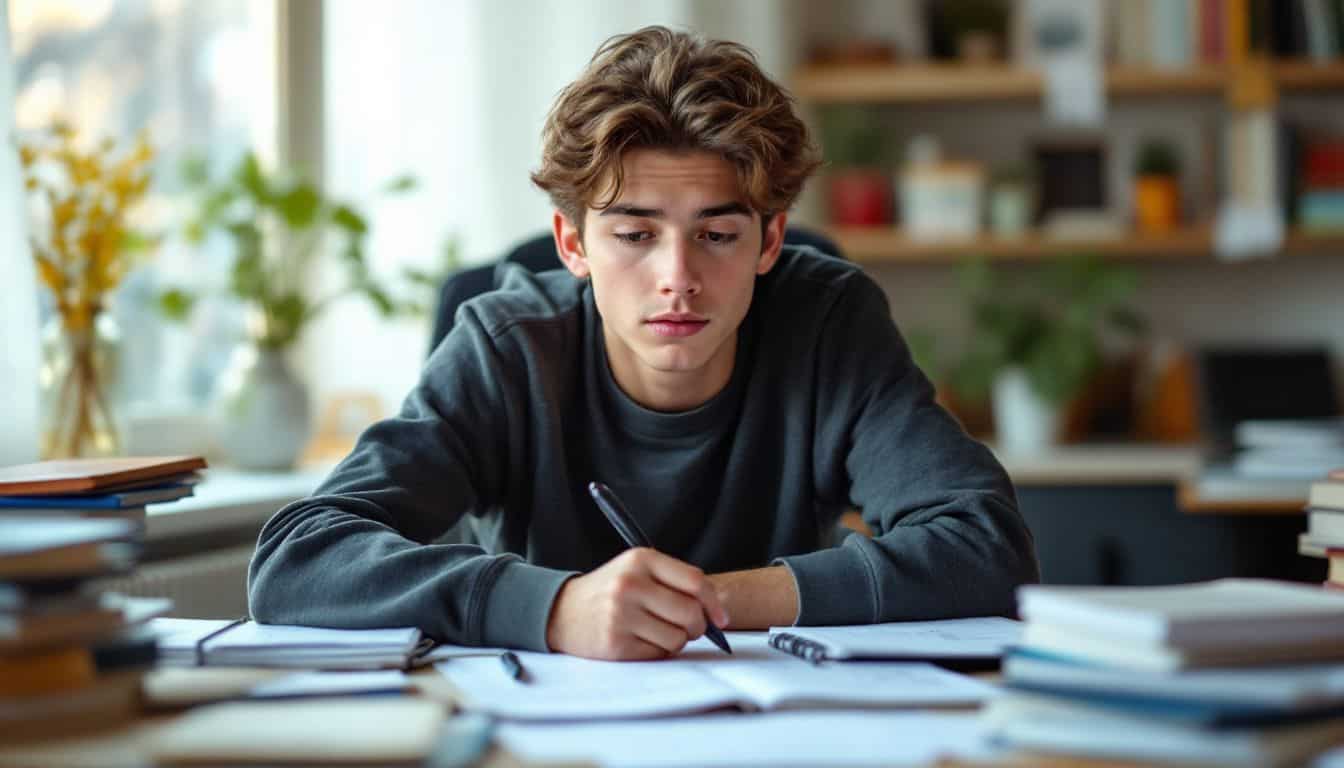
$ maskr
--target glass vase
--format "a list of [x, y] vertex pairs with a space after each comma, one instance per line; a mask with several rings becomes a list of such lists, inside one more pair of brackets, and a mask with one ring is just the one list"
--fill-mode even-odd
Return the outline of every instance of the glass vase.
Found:
[[42, 355], [39, 377], [41, 408], [41, 455], [45, 459], [115, 456], [119, 451], [119, 436], [114, 408], [118, 398], [119, 364], [121, 342], [119, 326], [107, 311], [98, 311], [86, 323], [71, 323], [58, 314], [45, 324], [42, 334]]

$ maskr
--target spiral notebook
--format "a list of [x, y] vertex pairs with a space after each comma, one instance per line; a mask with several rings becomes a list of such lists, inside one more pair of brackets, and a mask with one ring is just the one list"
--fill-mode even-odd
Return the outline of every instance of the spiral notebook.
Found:
[[929, 661], [942, 666], [960, 669], [978, 669], [997, 666], [1007, 648], [1020, 642], [1022, 622], [1000, 617], [974, 618], [846, 626], [806, 627], [772, 627], [769, 631], [769, 642], [772, 647], [817, 663], [827, 660], [851, 660], [868, 659]]

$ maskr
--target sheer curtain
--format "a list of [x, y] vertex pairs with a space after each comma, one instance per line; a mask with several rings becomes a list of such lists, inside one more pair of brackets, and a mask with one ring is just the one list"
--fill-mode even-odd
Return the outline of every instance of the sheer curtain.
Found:
[[37, 284], [25, 236], [22, 197], [22, 185], [17, 154], [12, 138], [14, 130], [14, 76], [8, 24], [8, 1], [0, 0], [0, 138], [0, 238], [0, 337], [0, 466], [36, 460], [38, 450], [37, 417], [38, 320], [36, 294]]

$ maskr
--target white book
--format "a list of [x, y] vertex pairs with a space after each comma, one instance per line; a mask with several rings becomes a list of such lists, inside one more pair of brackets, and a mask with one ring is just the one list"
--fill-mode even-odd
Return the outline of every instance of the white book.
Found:
[[1344, 448], [1344, 420], [1337, 419], [1319, 420], [1247, 420], [1238, 422], [1235, 428], [1235, 440], [1238, 446], [1249, 448], [1280, 448], [1319, 449]]
[[1154, 587], [1059, 587], [1030, 585], [1019, 588], [1019, 610], [1025, 621], [1061, 627], [1075, 627], [1087, 636], [1113, 641], [1202, 650], [1269, 648], [1279, 645], [1305, 644], [1344, 637], [1344, 594], [1330, 592], [1313, 585], [1259, 579], [1225, 579], [1207, 582]]
[[1344, 705], [1344, 664], [1320, 664], [1193, 670], [1175, 674], [1066, 662], [1024, 654], [1012, 654], [1004, 661], [1003, 674], [1007, 682], [1080, 693], [1115, 694], [1292, 710]]
[[770, 644], [777, 648], [806, 658], [813, 655], [828, 659], [886, 659], [957, 660], [999, 659], [1008, 647], [1020, 641], [1022, 623], [999, 616], [961, 619], [885, 623], [868, 625], [807, 627], [772, 627], [769, 631]]
[[[853, 709], [973, 705], [992, 695], [995, 689], [987, 683], [924, 663], [843, 662], [813, 665], [783, 654], [758, 656], [750, 653], [743, 659], [694, 651], [684, 660], [637, 662], [598, 661], [559, 654], [516, 652], [527, 674], [526, 682], [517, 681], [506, 673], [497, 657], [461, 656], [435, 666], [463, 695], [463, 708], [515, 720], [593, 720], [688, 714], [731, 707], [749, 711], [801, 708], [840, 708]], [[739, 639], [729, 635], [736, 651]]]
[[166, 618], [153, 620], [149, 626], [158, 634], [161, 659], [165, 664], [215, 666], [297, 667], [328, 669], [372, 669], [407, 666], [423, 648], [421, 631], [416, 628], [401, 628], [350, 630], [287, 625], [272, 625], [224, 620]]
[[1023, 632], [1022, 648], [1073, 657], [1083, 661], [1129, 669], [1163, 672], [1174, 672], [1193, 668], [1298, 663], [1344, 659], [1344, 644], [1332, 637], [1297, 643], [1274, 646], [1229, 646], [1218, 648], [1184, 649], [1148, 642], [1090, 634], [1085, 627], [1075, 625], [1061, 626], [1029, 622]]
[[1312, 541], [1317, 542], [1329, 547], [1344, 547], [1344, 511], [1334, 511], [1314, 509], [1309, 512], [1308, 519], [1308, 529], [1306, 535]]
[[1331, 510], [1344, 511], [1344, 482], [1331, 480], [1313, 483], [1310, 487], [1308, 502], [1309, 507], [1320, 508]]
[[1344, 719], [1256, 730], [1204, 729], [1081, 705], [1074, 702], [1012, 692], [992, 700], [982, 709], [981, 721], [984, 734], [998, 742], [1022, 749], [1118, 760], [1146, 761], [1217, 766], [1242, 766], [1299, 765], [1344, 737]]

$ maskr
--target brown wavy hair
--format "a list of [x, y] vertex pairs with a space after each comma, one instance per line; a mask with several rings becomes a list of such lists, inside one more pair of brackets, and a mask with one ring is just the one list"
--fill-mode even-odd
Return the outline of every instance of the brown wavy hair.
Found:
[[[543, 128], [542, 166], [531, 176], [533, 182], [548, 193], [555, 207], [582, 231], [583, 213], [587, 205], [602, 210], [619, 198], [623, 182], [621, 159], [625, 150], [643, 148], [710, 151], [735, 165], [741, 190], [763, 221], [789, 208], [821, 160], [806, 127], [795, 112], [792, 96], [762, 72], [753, 53], [743, 45], [708, 39], [654, 25], [630, 34], [612, 37], [600, 47], [580, 77], [560, 92]], [[605, 187], [604, 199], [598, 200], [599, 186]]]

